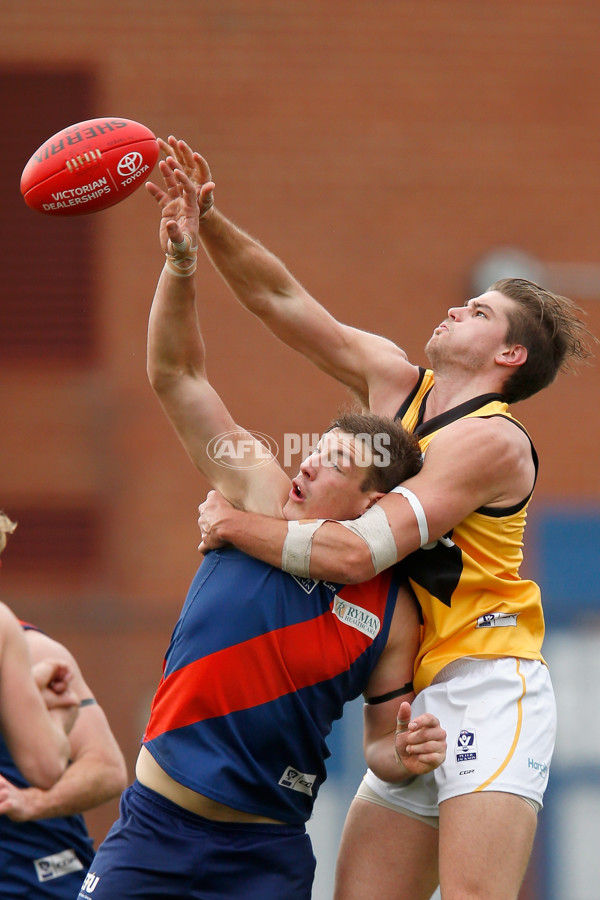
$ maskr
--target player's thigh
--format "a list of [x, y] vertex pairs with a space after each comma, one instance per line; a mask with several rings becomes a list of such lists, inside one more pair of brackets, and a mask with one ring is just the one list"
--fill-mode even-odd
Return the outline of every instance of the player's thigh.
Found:
[[530, 857], [537, 824], [537, 815], [531, 805], [521, 797], [510, 793], [487, 791], [456, 796], [440, 803], [439, 860], [440, 881], [444, 900], [516, 900]]
[[343, 830], [336, 870], [334, 900], [364, 900], [371, 897], [381, 900], [429, 900], [438, 883], [437, 862], [438, 832], [435, 828], [400, 812], [360, 799], [354, 799], [350, 807]]

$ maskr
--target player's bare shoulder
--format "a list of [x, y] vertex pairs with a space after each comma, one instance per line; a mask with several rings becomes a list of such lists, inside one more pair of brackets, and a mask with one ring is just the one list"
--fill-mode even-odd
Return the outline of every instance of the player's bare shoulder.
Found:
[[530, 439], [524, 430], [513, 420], [505, 416], [498, 415], [486, 417], [466, 417], [447, 425], [431, 443], [425, 456], [425, 465], [444, 459], [446, 463], [450, 460], [454, 466], [455, 477], [460, 472], [472, 483], [480, 482], [486, 485], [486, 497], [482, 505], [503, 507], [522, 502], [530, 493], [535, 483], [535, 467]]

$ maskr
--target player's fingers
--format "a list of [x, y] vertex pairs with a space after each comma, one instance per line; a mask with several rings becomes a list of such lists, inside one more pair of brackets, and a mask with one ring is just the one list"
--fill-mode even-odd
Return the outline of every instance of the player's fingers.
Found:
[[411, 705], [406, 701], [402, 701], [398, 710], [396, 724], [396, 733], [399, 734], [407, 731], [411, 718]]
[[201, 174], [203, 182], [207, 182], [212, 180], [212, 175], [208, 163], [205, 158], [198, 153], [194, 151], [193, 157], [196, 167]]
[[158, 202], [163, 204], [167, 202], [169, 198], [165, 192], [158, 186], [151, 182], [146, 182], [145, 186], [149, 194]]
[[407, 746], [413, 754], [417, 754], [435, 752], [445, 747], [445, 742], [444, 738], [432, 737], [430, 739], [421, 741], [414, 743], [408, 742]]
[[180, 171], [180, 164], [176, 158], [172, 155], [168, 155], [166, 159], [159, 162], [159, 166], [161, 173], [165, 179], [165, 181], [174, 181], [176, 171]]
[[214, 183], [210, 182], [206, 182], [199, 190], [198, 197], [199, 214], [201, 219], [214, 207], [214, 198], [213, 193], [214, 187]]
[[172, 156], [168, 156], [165, 160], [159, 160], [158, 166], [165, 183], [166, 193], [172, 198], [179, 193], [179, 188], [175, 176], [175, 171], [178, 165], [177, 161]]
[[185, 236], [177, 222], [173, 220], [171, 220], [166, 223], [166, 229], [169, 240], [169, 252], [175, 256], [184, 254], [187, 249], [189, 249], [189, 244], [185, 243]]
[[174, 177], [177, 183], [183, 188], [184, 192], [190, 195], [194, 196], [190, 198], [194, 204], [196, 201], [196, 187], [187, 174], [183, 169], [178, 168], [174, 170]]
[[181, 139], [177, 141], [177, 147], [179, 158], [190, 168], [194, 168], [195, 161], [193, 152], [187, 142]]
[[413, 730], [417, 730], [440, 727], [440, 722], [435, 716], [430, 713], [423, 713], [412, 721]]
[[434, 746], [446, 746], [446, 735], [442, 730], [436, 731], [427, 730], [426, 732], [411, 733], [407, 740], [407, 746], [411, 747], [411, 752], [422, 752], [423, 747]]

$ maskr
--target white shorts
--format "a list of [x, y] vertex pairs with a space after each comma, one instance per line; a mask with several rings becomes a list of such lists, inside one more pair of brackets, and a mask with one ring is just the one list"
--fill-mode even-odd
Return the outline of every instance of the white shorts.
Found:
[[556, 735], [556, 706], [548, 668], [541, 662], [510, 657], [489, 660], [465, 658], [449, 664], [438, 674], [433, 683], [418, 694], [412, 705], [413, 718], [427, 711], [436, 716], [447, 733], [447, 754], [445, 762], [435, 770], [404, 785], [383, 783], [369, 769], [365, 776], [365, 783], [388, 804], [401, 807], [419, 816], [437, 816], [439, 803], [454, 796], [481, 791], [501, 791], [516, 794], [541, 807]]

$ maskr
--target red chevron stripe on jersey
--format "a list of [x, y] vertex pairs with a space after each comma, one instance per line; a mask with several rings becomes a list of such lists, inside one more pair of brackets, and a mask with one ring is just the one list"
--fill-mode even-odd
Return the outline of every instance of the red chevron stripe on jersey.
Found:
[[[331, 610], [314, 619], [276, 630], [214, 653], [177, 670], [162, 679], [155, 696], [144, 740], [150, 741], [162, 733], [207, 719], [264, 704], [281, 696], [334, 677], [346, 671], [373, 640], [359, 630], [339, 621]], [[339, 595], [354, 604], [366, 600], [360, 585], [343, 588]], [[261, 666], [261, 661], [279, 657], [284, 661], [279, 668]], [[198, 684], [210, 684], [215, 690], [203, 689], [200, 696], [196, 688]], [[381, 588], [386, 596], [389, 587], [389, 579], [382, 579]], [[368, 606], [373, 607], [373, 589]]]

